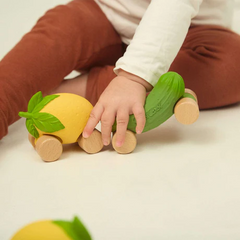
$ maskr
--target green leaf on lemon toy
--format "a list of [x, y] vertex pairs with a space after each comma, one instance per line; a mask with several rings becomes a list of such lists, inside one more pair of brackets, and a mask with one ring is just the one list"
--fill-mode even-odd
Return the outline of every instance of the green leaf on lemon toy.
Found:
[[36, 138], [40, 137], [39, 136], [39, 134], [33, 123], [32, 119], [26, 119], [26, 127], [29, 133]]
[[30, 100], [28, 104], [28, 112], [31, 113], [34, 109], [43, 99], [42, 92], [40, 91], [36, 93]]
[[78, 217], [75, 217], [72, 223], [72, 226], [75, 231], [82, 240], [91, 240], [91, 237], [87, 230], [83, 224]]
[[52, 221], [56, 224], [63, 229], [68, 236], [72, 238], [72, 240], [92, 240], [91, 236], [90, 235], [87, 230], [83, 224], [79, 219], [78, 217], [74, 217], [73, 221], [72, 222], [60, 220]]
[[60, 96], [61, 95], [51, 95], [45, 96], [43, 99], [42, 95], [41, 91], [35, 94], [30, 100], [28, 104], [28, 112], [19, 112], [19, 117], [24, 117], [28, 120], [26, 120], [26, 125], [27, 129], [31, 135], [38, 139], [39, 135], [39, 134], [36, 128], [36, 127], [40, 130], [44, 132], [51, 133], [58, 131], [65, 128], [65, 126], [61, 123], [59, 119], [52, 115], [48, 113], [40, 112], [47, 104], [56, 98]]
[[58, 131], [65, 128], [63, 124], [57, 118], [51, 114], [42, 112], [36, 112], [38, 113], [33, 113], [33, 119], [32, 117], [33, 122], [37, 128], [44, 132], [50, 133]]
[[[38, 103], [33, 110], [33, 113], [36, 113], [43, 109], [44, 107], [45, 106], [50, 102], [56, 98], [60, 96], [58, 95], [47, 95], [49, 96], [46, 96], [41, 100], [42, 101]], [[39, 93], [37, 93], [32, 97], [33, 99], [35, 95]]]

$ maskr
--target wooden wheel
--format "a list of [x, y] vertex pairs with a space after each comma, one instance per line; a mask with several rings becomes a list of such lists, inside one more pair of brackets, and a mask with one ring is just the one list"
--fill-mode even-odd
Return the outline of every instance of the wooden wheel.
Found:
[[35, 148], [35, 139], [29, 132], [28, 137], [28, 139], [32, 146]]
[[[179, 122], [185, 125], [189, 125], [193, 123], [198, 119], [199, 115], [199, 107], [197, 102], [191, 98], [187, 97], [184, 97], [178, 101], [174, 108], [174, 113], [177, 120]], [[196, 95], [193, 91], [189, 89], [185, 89], [185, 93], [188, 93], [194, 96], [196, 100], [197, 100], [197, 96]]]
[[43, 161], [50, 162], [55, 161], [59, 159], [62, 153], [63, 149], [62, 143], [55, 137], [46, 135], [43, 135], [37, 140], [36, 145], [36, 150], [42, 159]]
[[196, 100], [198, 102], [197, 96], [195, 92], [190, 89], [186, 88], [185, 91], [185, 93], [188, 93], [192, 95]]
[[132, 152], [135, 148], [137, 144], [137, 140], [135, 135], [136, 134], [129, 130], [127, 130], [126, 133], [125, 140], [124, 144], [120, 147], [116, 146], [116, 134], [113, 135], [112, 142], [113, 147], [115, 150], [117, 152], [121, 154], [127, 154]]
[[94, 129], [93, 133], [87, 138], [85, 138], [81, 135], [78, 140], [78, 143], [81, 148], [86, 152], [91, 154], [96, 153], [102, 150], [103, 146], [104, 146], [102, 140], [102, 136], [101, 132], [100, 132], [96, 129]]

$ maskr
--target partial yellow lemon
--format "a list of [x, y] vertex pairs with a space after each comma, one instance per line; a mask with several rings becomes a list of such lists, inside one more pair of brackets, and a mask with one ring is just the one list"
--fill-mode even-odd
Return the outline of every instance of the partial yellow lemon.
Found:
[[65, 232], [63, 229], [56, 224], [51, 221], [45, 220], [47, 221], [41, 221], [32, 223], [23, 228], [14, 235], [11, 240], [72, 240]]
[[[88, 120], [93, 107], [89, 101], [82, 97], [78, 95], [67, 93], [58, 93], [59, 97], [54, 99], [45, 106], [40, 112], [44, 112], [49, 113], [58, 118], [65, 127], [64, 129], [51, 133], [51, 135], [61, 138], [63, 144], [67, 144], [77, 142], [78, 138], [82, 132]], [[45, 134], [49, 134], [41, 131], [42, 130], [37, 129], [39, 133], [39, 137]]]

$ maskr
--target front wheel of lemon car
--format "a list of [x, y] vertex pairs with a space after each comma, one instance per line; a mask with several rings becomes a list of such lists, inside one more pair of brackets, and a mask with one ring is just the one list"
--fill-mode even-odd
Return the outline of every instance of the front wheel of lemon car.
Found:
[[45, 135], [43, 135], [37, 140], [36, 145], [36, 150], [43, 161], [48, 162], [50, 162], [58, 160], [62, 154], [63, 148], [61, 141], [57, 138], [53, 136]]

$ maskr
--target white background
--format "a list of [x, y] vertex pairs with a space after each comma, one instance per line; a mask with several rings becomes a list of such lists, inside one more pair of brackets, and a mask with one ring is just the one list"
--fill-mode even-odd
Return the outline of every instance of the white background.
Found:
[[[24, 119], [10, 126], [9, 135], [0, 141], [0, 240], [7, 240], [21, 227], [31, 222], [43, 219], [70, 219], [77, 214], [87, 226], [95, 240], [165, 240], [226, 240], [236, 240], [240, 238], [240, 104], [226, 108], [201, 112], [200, 118], [194, 125], [184, 126], [178, 123], [173, 117], [155, 130], [138, 136], [138, 145], [134, 153], [127, 155], [119, 155], [109, 147], [97, 155], [88, 155], [76, 146], [66, 146], [60, 161], [53, 163], [44, 164], [27, 140], [27, 132], [24, 125]], [[68, 2], [64, 0], [0, 0], [0, 59], [5, 55], [46, 10], [58, 4]], [[240, 34], [240, 10], [236, 9], [234, 19], [233, 29]]]

